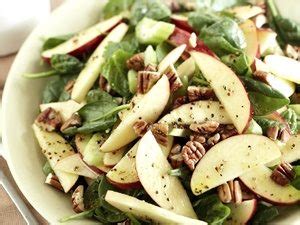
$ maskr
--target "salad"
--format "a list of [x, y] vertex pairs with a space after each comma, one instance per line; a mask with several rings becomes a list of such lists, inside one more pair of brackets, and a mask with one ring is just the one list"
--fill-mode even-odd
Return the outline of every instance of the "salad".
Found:
[[72, 219], [91, 218], [103, 224], [198, 224], [266, 224], [276, 219], [284, 205], [289, 207], [300, 203], [300, 91], [300, 53], [300, 25], [281, 16], [273, 0], [258, 1], [208, 1], [110, 0], [103, 9], [103, 17], [100, 22], [78, 33], [48, 38], [42, 46], [41, 57], [50, 70], [23, 75], [30, 80], [50, 77], [43, 91], [40, 112], [33, 124], [33, 129], [46, 162], [43, 168], [46, 184], [71, 195], [70, 204], [75, 214], [62, 219], [61, 223]]

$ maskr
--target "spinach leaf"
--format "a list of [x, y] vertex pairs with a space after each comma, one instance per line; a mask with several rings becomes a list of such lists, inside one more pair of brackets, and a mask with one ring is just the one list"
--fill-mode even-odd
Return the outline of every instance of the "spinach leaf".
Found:
[[273, 220], [273, 219], [279, 215], [278, 209], [277, 208], [273, 206], [269, 207], [265, 205], [259, 203], [257, 211], [253, 218], [249, 224], [258, 225], [265, 224], [269, 224], [267, 223]]
[[193, 27], [195, 31], [200, 32], [201, 32], [202, 28], [207, 27], [215, 23], [220, 20], [220, 18], [217, 14], [206, 8], [202, 8], [192, 13], [189, 13], [188, 18], [188, 23]]
[[249, 77], [240, 77], [240, 78], [243, 82], [247, 90], [250, 91], [258, 92], [269, 97], [275, 98], [286, 99], [280, 92], [274, 89], [268, 85], [260, 81], [255, 80]]
[[109, 0], [106, 4], [103, 10], [104, 18], [106, 19], [121, 13], [121, 12], [129, 10], [134, 1], [135, 0]]
[[284, 106], [289, 104], [289, 99], [283, 98], [279, 98], [269, 97], [260, 93], [256, 92], [248, 92], [248, 95], [251, 103], [254, 109], [254, 113], [257, 117], [258, 116], [266, 115], [275, 111], [283, 107]]
[[108, 59], [109, 58], [118, 50], [120, 49], [131, 54], [133, 54], [138, 50], [139, 46], [137, 39], [134, 37], [129, 41], [122, 41], [117, 43], [113, 42], [112, 42], [105, 48], [104, 57]]
[[238, 54], [240, 55], [231, 54], [221, 57], [222, 62], [224, 63], [232, 69], [233, 69], [234, 72], [241, 76], [251, 76], [252, 72], [249, 61], [245, 53]]
[[300, 166], [294, 166], [293, 168], [295, 172], [295, 178], [292, 180], [291, 185], [297, 189], [298, 190], [300, 190]]
[[115, 126], [113, 125], [117, 122], [117, 118], [115, 115], [114, 117], [106, 118], [100, 120], [94, 121], [88, 121], [84, 122], [82, 126], [78, 128], [73, 128], [67, 129], [62, 133], [73, 135], [71, 134], [79, 133], [83, 133], [85, 134], [97, 132], [102, 132], [106, 131], [112, 127]]
[[224, 20], [219, 21], [208, 27], [204, 27], [201, 31], [200, 37], [208, 47], [212, 49], [217, 55], [221, 56], [232, 53], [236, 54], [243, 51], [241, 50], [246, 47], [246, 44], [244, 34], [235, 21], [229, 18], [222, 19]]
[[93, 89], [95, 90], [90, 90], [87, 95], [86, 99], [87, 103], [92, 103], [98, 101], [104, 101], [113, 102], [114, 100], [112, 96], [108, 93], [99, 89]]
[[43, 51], [54, 48], [55, 47], [66, 41], [72, 37], [73, 35], [71, 34], [69, 35], [65, 35], [53, 37], [48, 38], [44, 43], [42, 47], [42, 49]]
[[293, 109], [290, 108], [280, 114], [283, 116], [283, 117], [288, 123], [291, 130], [292, 134], [297, 134], [298, 130], [297, 118], [297, 114], [296, 113]]
[[108, 59], [107, 60], [101, 69], [102, 75], [106, 78], [112, 89], [113, 90], [119, 94], [124, 97], [129, 97], [131, 94], [129, 90], [129, 87], [127, 78], [127, 74], [128, 70], [126, 66], [126, 61], [133, 55], [121, 49], [119, 49]]
[[64, 89], [66, 82], [58, 76], [53, 79], [49, 81], [46, 85], [45, 89], [43, 90], [42, 99], [42, 103], [45, 103], [56, 102], [59, 100], [60, 96]]
[[71, 220], [78, 220], [88, 218], [92, 218], [94, 214], [94, 209], [92, 209], [90, 210], [84, 211], [80, 213], [71, 215], [72, 216], [68, 216], [59, 220], [59, 222], [63, 223]]
[[79, 60], [77, 58], [67, 54], [56, 54], [52, 56], [51, 59], [50, 64], [51, 62], [51, 66], [57, 73], [64, 74], [75, 74], [80, 72], [83, 68], [84, 64]]
[[223, 224], [223, 223], [230, 214], [231, 211], [230, 208], [225, 205], [220, 201], [219, 197], [215, 194], [210, 194], [212, 195], [205, 196], [200, 199], [193, 204], [195, 211], [199, 218], [207, 222], [212, 225], [219, 225]]
[[92, 184], [88, 186], [88, 187], [84, 193], [83, 200], [84, 198], [84, 204], [85, 208], [89, 210], [95, 208], [99, 207], [101, 204], [101, 202], [98, 196], [98, 188], [101, 181], [103, 177], [104, 176], [99, 176]]
[[131, 9], [131, 23], [132, 25], [136, 25], [142, 18], [147, 17], [156, 20], [165, 20], [169, 18], [171, 14], [170, 10], [164, 2], [160, 0], [136, 0]]
[[198, 7], [202, 8], [204, 7], [209, 8], [215, 11], [221, 11], [227, 8], [237, 5], [243, 5], [248, 3], [248, 0], [212, 0], [195, 0], [197, 4]]

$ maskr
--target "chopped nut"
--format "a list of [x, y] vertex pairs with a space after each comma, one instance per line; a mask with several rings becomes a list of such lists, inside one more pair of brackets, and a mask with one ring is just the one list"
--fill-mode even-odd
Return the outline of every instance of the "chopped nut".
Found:
[[158, 72], [146, 71], [140, 71], [138, 72], [137, 81], [137, 93], [144, 94], [150, 90], [151, 88], [160, 77], [161, 76]]
[[140, 71], [144, 69], [144, 53], [138, 53], [134, 55], [126, 61], [126, 64], [128, 69], [132, 69], [136, 71]]
[[84, 210], [84, 206], [83, 197], [84, 189], [83, 185], [79, 185], [75, 190], [72, 195], [72, 204], [74, 212], [79, 213], [83, 212]]
[[215, 135], [211, 137], [207, 140], [207, 145], [210, 147], [214, 146], [216, 144], [220, 141], [221, 137], [219, 133], [215, 133], [217, 134], [213, 134]]
[[185, 104], [188, 103], [188, 100], [186, 96], [183, 96], [176, 98], [173, 104], [173, 109], [180, 107], [180, 106]]
[[266, 23], [267, 25], [267, 18], [264, 14], [260, 14], [258, 15], [253, 18], [253, 22], [254, 22], [257, 28], [262, 28]]
[[241, 187], [239, 181], [235, 180], [236, 181], [230, 180], [232, 181], [228, 181], [228, 182], [221, 185], [217, 188], [219, 197], [222, 202], [224, 203], [228, 203], [232, 202], [237, 203], [241, 203], [242, 201], [242, 194]]
[[267, 79], [268, 73], [269, 72], [263, 71], [258, 70], [253, 73], [254, 78], [258, 80], [267, 84], [269, 84]]
[[148, 65], [144, 68], [144, 71], [148, 71], [157, 72], [157, 66], [155, 65], [150, 64]]
[[297, 60], [300, 60], [300, 47], [294, 46], [288, 44], [285, 49], [285, 53], [287, 57]]
[[221, 139], [224, 140], [230, 137], [238, 134], [238, 132], [234, 126], [232, 125], [226, 125], [220, 132], [221, 136]]
[[170, 88], [171, 92], [175, 92], [177, 90], [181, 87], [183, 86], [183, 84], [180, 78], [179, 77], [177, 72], [173, 65], [171, 65], [166, 72], [166, 76], [168, 77], [170, 85]]
[[57, 113], [53, 108], [49, 107], [39, 114], [35, 121], [35, 124], [42, 128], [43, 130], [51, 132], [60, 128], [62, 124], [62, 119], [58, 111]]
[[64, 89], [67, 93], [71, 94], [71, 93], [73, 89], [74, 83], [75, 85], [75, 80], [69, 80], [65, 86]]
[[151, 131], [153, 134], [157, 142], [162, 145], [167, 146], [168, 144], [168, 134], [169, 128], [167, 124], [157, 123], [152, 125], [151, 126]]
[[99, 80], [99, 85], [100, 89], [104, 91], [109, 93], [111, 90], [111, 88], [106, 79], [104, 76], [100, 75]]
[[204, 144], [206, 141], [206, 137], [201, 135], [191, 135], [190, 138], [191, 141], [196, 141], [202, 144]]
[[286, 143], [289, 139], [291, 136], [291, 135], [287, 130], [286, 128], [282, 128], [279, 133], [279, 137], [278, 135], [280, 141], [284, 143]]
[[63, 188], [58, 178], [55, 174], [51, 173], [50, 172], [46, 178], [45, 183], [48, 184], [61, 191], [63, 191]]
[[279, 165], [273, 170], [273, 171], [271, 175], [271, 179], [276, 183], [282, 186], [285, 186], [289, 184], [292, 179], [293, 181], [294, 175], [295, 177], [295, 172], [292, 165], [288, 163], [283, 163]]
[[201, 100], [207, 100], [215, 98], [215, 95], [213, 89], [205, 87], [191, 86], [190, 86], [187, 88], [188, 98], [190, 102]]
[[183, 159], [181, 151], [182, 149], [180, 145], [178, 144], [177, 144], [173, 146], [170, 152], [169, 158], [172, 168], [178, 168], [182, 165], [183, 161]]
[[213, 133], [218, 129], [219, 125], [219, 123], [214, 121], [209, 121], [199, 124], [191, 124], [189, 128], [193, 131], [201, 134], [206, 134]]
[[78, 114], [74, 113], [68, 120], [64, 122], [60, 129], [61, 131], [62, 132], [68, 128], [73, 127], [79, 127], [82, 123], [80, 116]]
[[147, 131], [149, 127], [149, 125], [146, 121], [142, 120], [137, 120], [139, 121], [136, 121], [133, 125], [134, 132], [139, 136], [142, 137]]
[[194, 170], [196, 165], [204, 155], [206, 152], [206, 151], [202, 144], [196, 141], [188, 141], [184, 147], [182, 149], [182, 156], [185, 163], [191, 170]]
[[194, 32], [190, 35], [189, 42], [190, 46], [193, 48], [195, 48], [197, 45], [197, 37], [195, 33]]
[[279, 134], [279, 127], [277, 126], [271, 126], [273, 127], [269, 127], [266, 132], [267, 137], [268, 137], [272, 140], [277, 140], [277, 138]]

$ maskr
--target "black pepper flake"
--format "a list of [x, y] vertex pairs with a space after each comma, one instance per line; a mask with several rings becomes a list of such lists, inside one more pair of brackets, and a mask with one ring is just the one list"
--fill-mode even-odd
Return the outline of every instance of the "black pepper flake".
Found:
[[214, 116], [213, 112], [211, 115], [212, 119]]
[[170, 201], [170, 199], [168, 198], [165, 200]]
[[160, 192], [157, 191], [154, 193], [158, 194]]

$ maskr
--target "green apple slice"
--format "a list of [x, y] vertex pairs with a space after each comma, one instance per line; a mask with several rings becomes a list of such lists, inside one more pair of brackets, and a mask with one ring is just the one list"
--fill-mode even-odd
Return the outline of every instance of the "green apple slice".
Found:
[[265, 12], [262, 7], [250, 5], [245, 5], [247, 6], [237, 6], [232, 8], [228, 10], [229, 12], [234, 14], [237, 18], [244, 20], [246, 20], [256, 16]]
[[42, 52], [42, 57], [45, 58], [50, 59], [53, 55], [58, 54], [71, 54], [77, 52], [84, 52], [85, 48], [85, 46], [87, 46], [98, 38], [116, 25], [122, 20], [122, 16], [118, 15], [104, 21], [102, 21], [91, 27], [82, 31], [75, 35], [70, 39], [54, 48]]
[[271, 72], [275, 75], [287, 80], [300, 84], [300, 62], [290, 58], [284, 56], [276, 55], [270, 55], [266, 56], [264, 61], [270, 69]]
[[257, 201], [256, 199], [253, 199], [244, 201], [241, 204], [230, 203], [225, 206], [227, 206], [231, 209], [231, 213], [229, 217], [226, 220], [224, 224], [225, 225], [242, 225], [247, 224], [249, 220], [253, 217], [257, 209]]
[[80, 154], [77, 153], [69, 156], [61, 160], [55, 165], [54, 170], [57, 170], [73, 174], [75, 174], [93, 179], [96, 179], [99, 175], [87, 166], [83, 161], [80, 155]]
[[101, 66], [104, 62], [103, 54], [107, 45], [111, 42], [118, 42], [122, 40], [126, 33], [128, 29], [128, 25], [121, 23], [110, 32], [100, 44], [93, 53], [90, 57], [86, 64], [84, 69], [80, 73], [74, 85], [71, 96], [74, 101], [78, 102], [82, 102], [86, 96], [86, 95], [93, 85], [97, 79], [100, 73]]
[[185, 76], [187, 76], [189, 79], [194, 75], [195, 71], [196, 68], [194, 59], [191, 57], [190, 57], [178, 66], [177, 71], [179, 77], [182, 78]]
[[148, 221], [152, 224], [159, 224], [164, 225], [168, 224], [181, 225], [185, 224], [186, 225], [207, 225], [207, 223], [203, 221], [186, 217], [175, 213], [138, 199], [133, 197], [116, 192], [112, 191], [108, 191], [104, 199], [113, 206], [126, 213], [130, 213], [139, 218]]
[[282, 161], [285, 162], [291, 163], [296, 161], [299, 160], [300, 160], [300, 135], [293, 135], [288, 141], [281, 149], [282, 156], [281, 157]]
[[170, 94], [170, 90], [168, 78], [164, 74], [161, 79], [152, 87], [134, 107], [130, 112], [121, 122], [116, 129], [114, 129], [109, 137], [101, 147], [101, 152], [109, 152], [114, 151], [126, 145], [136, 139], [137, 137], [136, 133], [134, 132], [133, 125], [137, 120], [143, 120], [149, 123], [155, 122], [162, 112], [167, 104]]
[[116, 165], [122, 158], [127, 148], [126, 147], [122, 147], [122, 148], [116, 151], [112, 152], [105, 153], [104, 156], [103, 161], [105, 166], [110, 167], [112, 167]]
[[157, 204], [163, 208], [171, 211], [178, 214], [192, 218], [197, 218], [196, 214], [193, 209], [192, 205], [188, 196], [180, 181], [177, 177], [168, 175], [168, 173], [172, 168], [168, 161], [164, 155], [159, 145], [156, 141], [151, 131], [148, 131], [142, 138], [138, 147], [136, 158], [136, 168], [140, 182], [146, 191], [149, 195]]
[[84, 154], [84, 151], [88, 143], [92, 136], [92, 134], [76, 134], [75, 137], [75, 145], [78, 152], [82, 155]]
[[66, 193], [71, 189], [78, 179], [78, 175], [61, 171], [55, 169], [56, 164], [61, 160], [67, 157], [75, 154], [75, 153], [71, 145], [61, 136], [55, 132], [48, 132], [43, 130], [35, 124], [32, 125], [36, 137], [44, 155], [47, 159], [51, 167], [58, 178], [63, 188]]
[[[136, 166], [136, 155], [138, 147], [138, 146], [140, 142], [139, 140], [123, 157], [118, 164], [113, 167], [106, 175], [109, 181], [119, 188], [124, 189], [140, 186], [139, 178], [137, 173]], [[173, 145], [173, 137], [169, 136], [168, 138], [168, 142], [167, 146], [164, 146], [160, 145], [162, 151], [165, 157], [167, 157]]]
[[242, 133], [247, 127], [252, 116], [251, 105], [246, 91], [242, 83], [235, 73], [228, 67], [220, 61], [206, 54], [198, 52], [191, 52], [191, 54], [206, 79], [210, 84], [219, 100], [225, 108], [234, 125], [237, 129], [239, 133]]
[[271, 178], [272, 170], [263, 165], [255, 168], [244, 174], [239, 177], [242, 182], [252, 191], [267, 201], [276, 204], [294, 204], [300, 201], [300, 191], [290, 185], [285, 186], [281, 186], [274, 182]]
[[99, 133], [95, 133], [89, 141], [84, 150], [83, 155], [83, 161], [87, 163], [87, 164], [91, 166], [100, 167], [104, 166], [103, 157], [104, 159], [104, 153], [100, 151], [100, 147], [104, 140], [104, 137]]
[[276, 143], [264, 136], [248, 134], [231, 137], [213, 146], [204, 156], [197, 165], [193, 173], [191, 181], [191, 189], [195, 195], [199, 195], [228, 181], [238, 177], [257, 166], [266, 164], [279, 158], [281, 155], [280, 151]]
[[174, 124], [185, 124], [189, 125], [193, 123], [202, 123], [206, 121], [212, 120], [222, 124], [233, 124], [229, 116], [222, 105], [216, 101], [197, 101], [189, 104], [185, 104], [173, 110], [168, 114], [165, 115], [160, 121], [161, 123]]
[[64, 121], [65, 121], [71, 117], [73, 113], [77, 112], [80, 108], [84, 106], [84, 103], [80, 103], [80, 104], [72, 100], [68, 100], [70, 101], [60, 102], [58, 102], [42, 104], [40, 106], [40, 110], [43, 111], [50, 107], [54, 109], [55, 111], [59, 112], [63, 120]]

